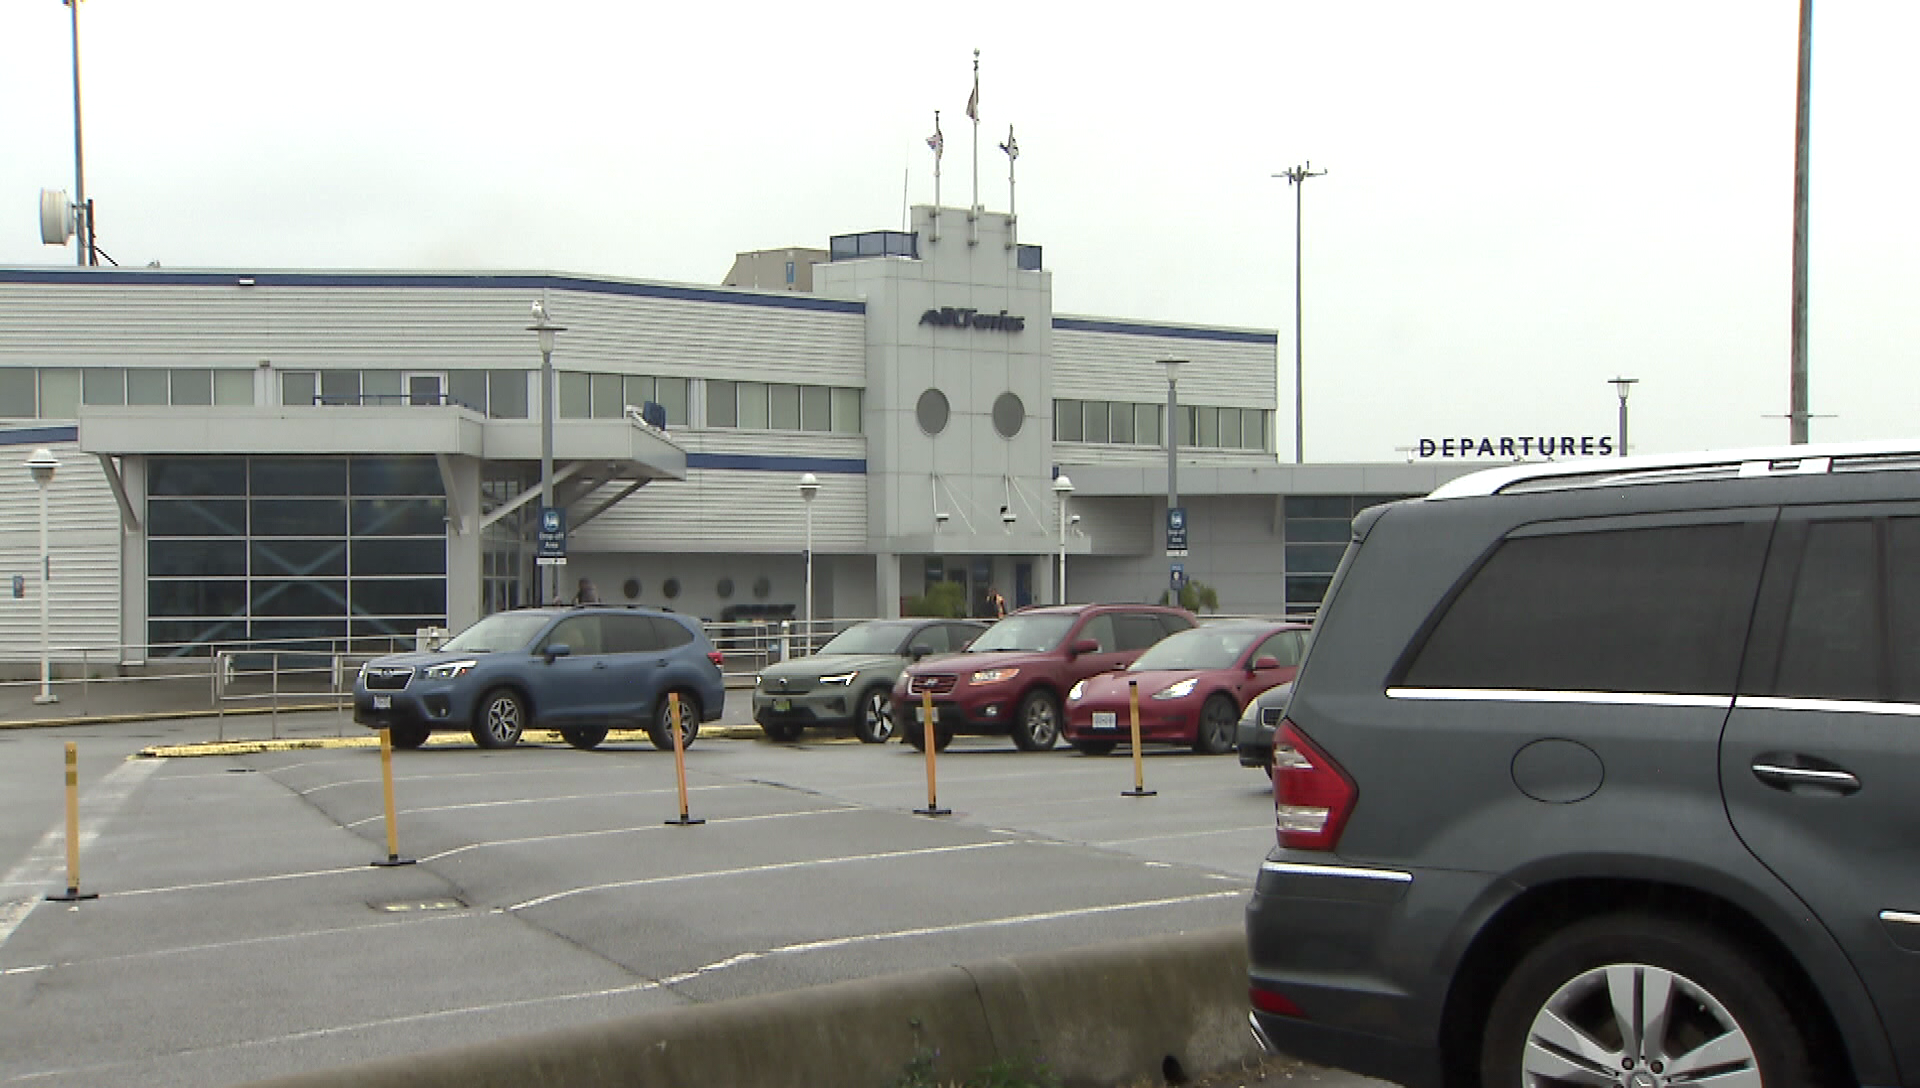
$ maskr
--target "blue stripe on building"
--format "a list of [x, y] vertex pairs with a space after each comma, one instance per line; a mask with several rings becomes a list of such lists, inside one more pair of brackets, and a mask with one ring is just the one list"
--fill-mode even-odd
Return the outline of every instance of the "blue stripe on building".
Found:
[[685, 454], [688, 469], [704, 469], [863, 474], [867, 472], [866, 459], [707, 453], [689, 453]]
[[1080, 331], [1240, 343], [1278, 344], [1277, 333], [1227, 329], [1217, 329], [1141, 324], [1063, 317], [1054, 317], [1052, 327], [1057, 330]]
[[241, 278], [253, 281], [249, 289], [281, 287], [360, 288], [418, 288], [564, 290], [586, 293], [857, 314], [865, 313], [865, 302], [804, 295], [758, 294], [719, 288], [598, 280], [552, 275], [540, 275], [260, 272], [188, 272], [161, 270], [0, 269], [0, 283], [204, 286], [240, 287]]
[[78, 431], [77, 425], [13, 429], [0, 429], [0, 446], [43, 445], [53, 443], [77, 441]]

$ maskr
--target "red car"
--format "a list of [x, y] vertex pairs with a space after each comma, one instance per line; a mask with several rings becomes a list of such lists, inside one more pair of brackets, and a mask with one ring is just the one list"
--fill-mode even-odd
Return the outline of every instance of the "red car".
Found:
[[1171, 635], [1142, 654], [1126, 670], [1098, 675], [1076, 684], [1067, 695], [1065, 737], [1075, 748], [1088, 755], [1105, 755], [1122, 743], [1131, 743], [1130, 684], [1137, 685], [1142, 743], [1146, 742], [1184, 744], [1203, 754], [1220, 754], [1235, 750], [1237, 723], [1246, 705], [1263, 692], [1293, 679], [1304, 651], [1308, 625], [1294, 623], [1235, 621], [1204, 626]]

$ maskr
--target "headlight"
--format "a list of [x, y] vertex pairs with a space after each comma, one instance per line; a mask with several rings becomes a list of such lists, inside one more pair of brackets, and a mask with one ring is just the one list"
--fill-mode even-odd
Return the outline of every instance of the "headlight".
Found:
[[1018, 675], [1019, 669], [1015, 668], [1001, 668], [977, 671], [971, 674], [970, 681], [975, 684], [984, 684], [1000, 682], [1011, 679]]
[[1189, 678], [1177, 682], [1154, 694], [1153, 698], [1162, 700], [1183, 698], [1191, 694], [1197, 683], [1197, 678]]
[[754, 685], [757, 690], [764, 682], [764, 675], [756, 674], [754, 682]]
[[1083, 680], [1075, 683], [1070, 690], [1068, 696], [1069, 701], [1077, 701], [1081, 699], [1085, 692], [1086, 682]]
[[851, 671], [843, 674], [823, 675], [819, 679], [820, 684], [845, 686], [849, 685], [858, 675], [857, 671]]
[[427, 667], [423, 674], [426, 679], [450, 679], [462, 676], [477, 666], [477, 661], [470, 659], [443, 663]]

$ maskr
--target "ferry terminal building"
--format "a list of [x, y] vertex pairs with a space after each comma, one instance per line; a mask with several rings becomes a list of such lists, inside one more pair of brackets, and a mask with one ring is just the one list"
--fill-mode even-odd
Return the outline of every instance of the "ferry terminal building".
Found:
[[[959, 582], [978, 613], [992, 584], [1015, 605], [1051, 602], [1064, 538], [1068, 600], [1154, 600], [1168, 587], [1171, 564], [1216, 589], [1225, 612], [1308, 614], [1323, 595], [1356, 510], [1383, 499], [1423, 493], [1474, 466], [1457, 463], [1283, 465], [1276, 453], [1277, 339], [1274, 331], [1054, 313], [1050, 272], [1007, 214], [919, 206], [908, 230], [836, 236], [827, 248], [741, 253], [723, 287], [534, 273], [0, 268], [0, 660], [23, 662], [39, 653], [39, 489], [24, 464], [34, 448], [50, 448], [61, 464], [48, 488], [54, 654], [135, 663], [224, 643], [324, 639], [371, 645], [537, 601], [534, 523], [540, 497], [540, 358], [528, 304], [542, 298], [556, 324], [555, 487], [570, 528], [563, 589], [590, 578], [605, 601], [668, 608], [714, 620], [804, 615], [805, 543], [811, 541], [816, 618], [891, 616], [937, 581]], [[1167, 557], [1166, 359], [1178, 359], [1178, 500], [1187, 513], [1187, 556]], [[1063, 519], [1053, 484], [1060, 473], [1073, 483]], [[820, 486], [809, 503], [796, 485], [809, 472]]]

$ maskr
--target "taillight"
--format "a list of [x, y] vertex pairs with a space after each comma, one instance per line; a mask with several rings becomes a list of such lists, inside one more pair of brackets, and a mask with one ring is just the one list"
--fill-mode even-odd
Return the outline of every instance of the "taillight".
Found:
[[1275, 743], [1273, 784], [1278, 842], [1284, 848], [1320, 851], [1332, 851], [1357, 799], [1357, 788], [1341, 767], [1317, 747], [1288, 719], [1282, 718]]
[[724, 655], [721, 651], [715, 650], [711, 650], [706, 654], [716, 667], [720, 667], [724, 665]]
[[1250, 1003], [1253, 1008], [1272, 1014], [1296, 1018], [1304, 1018], [1305, 1014], [1292, 1000], [1279, 993], [1253, 986], [1249, 991]]

